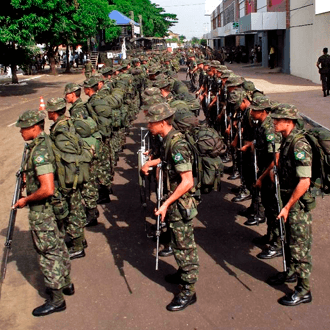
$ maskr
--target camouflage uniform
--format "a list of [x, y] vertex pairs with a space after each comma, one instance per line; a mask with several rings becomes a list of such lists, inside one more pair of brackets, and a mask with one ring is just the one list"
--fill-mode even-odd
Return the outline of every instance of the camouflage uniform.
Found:
[[[197, 247], [194, 238], [192, 219], [197, 215], [197, 201], [192, 197], [191, 192], [187, 192], [176, 201], [169, 206], [167, 213], [169, 224], [171, 231], [171, 244], [181, 277], [182, 283], [189, 285], [192, 292], [194, 292], [194, 284], [198, 281], [199, 264], [199, 260], [197, 252]], [[167, 188], [170, 194], [177, 188], [181, 181], [180, 172], [192, 171], [193, 157], [187, 142], [182, 134], [173, 129], [163, 140], [163, 149], [161, 158], [165, 163], [165, 170], [168, 177], [169, 185]], [[159, 121], [159, 117], [156, 112], [165, 105], [161, 104], [150, 107], [147, 117], [150, 121]], [[156, 113], [152, 117], [148, 116], [152, 112]]]
[[92, 75], [93, 67], [91, 62], [90, 61], [90, 60], [86, 62], [85, 67], [85, 75], [86, 79], [89, 79]]
[[[29, 213], [29, 223], [34, 245], [38, 255], [38, 260], [40, 268], [44, 276], [44, 280], [46, 287], [53, 289], [58, 290], [70, 284], [70, 272], [71, 266], [67, 248], [61, 236], [52, 207], [50, 203], [50, 199], [29, 203], [30, 212]], [[26, 174], [26, 186], [27, 196], [38, 190], [40, 186], [38, 176], [55, 172], [55, 158], [52, 151], [47, 147], [46, 140], [50, 137], [43, 132], [28, 145], [27, 161], [23, 168]], [[22, 114], [17, 121], [16, 126], [21, 127], [30, 127], [39, 122], [45, 118], [44, 114], [38, 113], [38, 110], [29, 110]]]
[[[310, 211], [315, 207], [315, 200], [311, 195], [310, 191], [308, 190], [293, 206], [290, 210], [286, 225], [287, 242], [289, 253], [287, 256], [288, 262], [288, 277], [295, 273], [298, 275], [298, 283], [296, 288], [302, 295], [310, 290], [310, 286], [309, 279], [311, 274], [312, 266], [311, 248], [312, 240], [312, 219]], [[303, 135], [298, 141], [294, 142], [295, 136], [301, 133], [297, 125], [283, 141], [280, 148], [279, 169], [279, 176], [281, 192], [281, 198], [284, 206], [287, 204], [294, 190], [299, 182], [300, 178], [311, 178], [312, 152], [311, 146]], [[274, 118], [279, 118], [298, 119], [297, 110], [293, 106], [287, 105], [280, 105], [272, 116]]]
[[[77, 240], [81, 241], [81, 245], [84, 238], [84, 227], [86, 223], [86, 216], [82, 201], [81, 191], [81, 187], [77, 187], [77, 189], [73, 190], [66, 189], [66, 191], [61, 191], [63, 195], [66, 199], [69, 206], [69, 214], [64, 223], [65, 231], [69, 236], [73, 240]], [[54, 124], [50, 128], [50, 138], [55, 142], [57, 138], [65, 133], [69, 129], [68, 118], [64, 115], [58, 117]], [[61, 109], [65, 108], [65, 100], [60, 98], [56, 99], [53, 98], [48, 101], [46, 108], [48, 112], [57, 111]]]

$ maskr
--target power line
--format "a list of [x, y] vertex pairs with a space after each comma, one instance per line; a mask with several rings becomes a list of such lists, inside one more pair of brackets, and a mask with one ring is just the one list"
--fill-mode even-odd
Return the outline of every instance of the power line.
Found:
[[205, 5], [205, 1], [204, 3], [191, 4], [179, 5], [171, 5], [167, 6], [166, 4], [166, 6], [160, 5], [160, 7], [168, 8], [169, 7], [187, 6], [194, 6], [201, 5]]

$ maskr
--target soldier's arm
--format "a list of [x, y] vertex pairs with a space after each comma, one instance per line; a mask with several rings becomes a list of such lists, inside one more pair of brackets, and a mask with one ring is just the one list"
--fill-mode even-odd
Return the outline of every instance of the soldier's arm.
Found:
[[174, 191], [169, 197], [155, 213], [156, 216], [161, 215], [162, 221], [164, 221], [167, 211], [168, 207], [191, 189], [192, 189], [194, 185], [194, 181], [192, 171], [188, 171], [184, 172], [180, 172], [181, 181], [180, 183]]
[[148, 175], [149, 173], [149, 168], [152, 167], [156, 167], [161, 161], [161, 159], [159, 158], [155, 159], [149, 160], [142, 166], [141, 171], [142, 171], [144, 175]]
[[17, 203], [12, 207], [14, 208], [22, 208], [31, 202], [44, 200], [45, 199], [53, 195], [54, 193], [55, 188], [54, 181], [54, 174], [52, 173], [49, 173], [38, 176], [38, 179], [40, 183], [40, 188], [29, 196], [20, 198]]

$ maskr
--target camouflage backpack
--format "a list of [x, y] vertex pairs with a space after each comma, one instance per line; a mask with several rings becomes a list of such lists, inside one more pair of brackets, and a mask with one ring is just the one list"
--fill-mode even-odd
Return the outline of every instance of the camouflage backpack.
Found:
[[299, 139], [305, 137], [312, 148], [313, 157], [312, 158], [312, 169], [311, 186], [312, 190], [316, 195], [323, 194], [330, 194], [330, 131], [324, 128], [315, 127], [306, 131], [302, 133], [298, 133], [294, 138], [291, 144], [292, 148]]
[[[74, 125], [70, 118], [66, 118], [56, 123], [51, 136], [52, 142], [51, 146], [54, 152], [59, 183], [61, 191], [65, 193], [76, 189], [78, 185], [88, 181], [89, 179], [89, 173], [90, 163], [93, 158], [90, 148], [76, 132]], [[56, 126], [60, 124], [62, 124], [57, 130]], [[50, 144], [50, 140], [46, 140], [46, 143]], [[66, 125], [62, 125], [64, 121]]]
[[89, 114], [96, 123], [101, 134], [106, 137], [110, 137], [111, 133], [111, 114], [112, 110], [107, 101], [106, 101], [102, 99], [95, 99], [92, 104], [88, 102], [87, 104], [86, 102], [87, 109]]

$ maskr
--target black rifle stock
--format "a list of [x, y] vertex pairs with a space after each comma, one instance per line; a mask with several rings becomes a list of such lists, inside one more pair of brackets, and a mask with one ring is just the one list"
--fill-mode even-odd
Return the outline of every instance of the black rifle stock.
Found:
[[[259, 226], [259, 222], [260, 216], [259, 217], [260, 199], [260, 195], [259, 188], [255, 186], [253, 190], [254, 190], [254, 198], [256, 205], [256, 212], [254, 218], [256, 219], [257, 223], [258, 227]], [[258, 178], [258, 171], [257, 158], [256, 143], [256, 139], [254, 139], [253, 144], [253, 155], [254, 171], [255, 183], [257, 182]]]
[[23, 179], [22, 180], [23, 167], [26, 161], [27, 149], [27, 144], [25, 144], [22, 156], [21, 165], [19, 169], [16, 174], [16, 181], [14, 193], [11, 205], [11, 209], [9, 217], [9, 222], [7, 232], [3, 257], [1, 265], [0, 291], [0, 298], [1, 296], [1, 290], [3, 282], [5, 278], [6, 273], [9, 254], [11, 249], [16, 219], [17, 209], [12, 207], [16, 204], [20, 197]]
[[[273, 169], [275, 186], [275, 195], [277, 204], [278, 214], [281, 212], [282, 208], [282, 203], [280, 193], [280, 188], [277, 168], [276, 161], [275, 142], [273, 141], [272, 141], [274, 163], [274, 165]], [[283, 255], [283, 269], [285, 273], [287, 270], [286, 260], [285, 251], [285, 245], [286, 241], [285, 234], [285, 226], [283, 217], [282, 216], [279, 220], [280, 230], [280, 235], [281, 247]]]
[[[158, 176], [157, 195], [157, 210], [159, 210], [161, 206], [161, 204], [163, 197], [163, 174], [162, 163], [157, 164], [158, 172]], [[158, 270], [158, 266], [159, 258], [158, 253], [159, 255], [159, 245], [161, 230], [161, 215], [157, 215], [156, 232], [156, 265], [155, 269]]]

